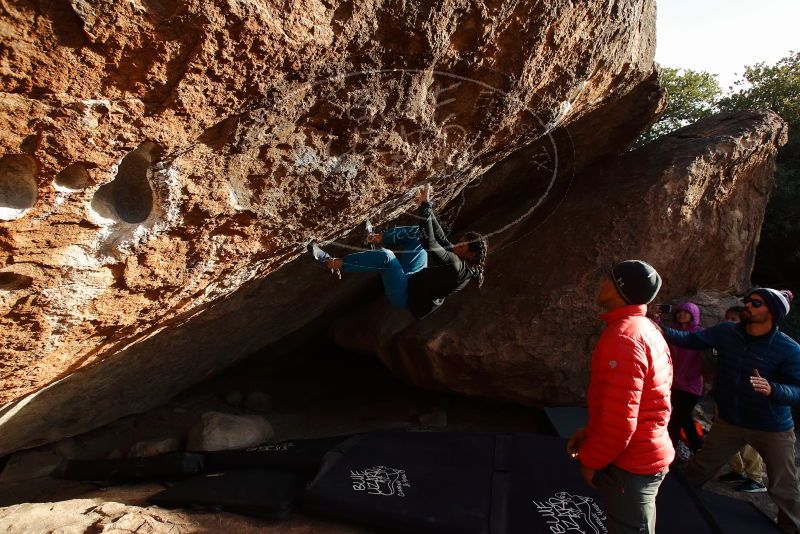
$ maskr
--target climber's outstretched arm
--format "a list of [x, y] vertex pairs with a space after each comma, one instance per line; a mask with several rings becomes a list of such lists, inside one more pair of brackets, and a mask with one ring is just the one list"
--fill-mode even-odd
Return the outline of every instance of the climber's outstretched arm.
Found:
[[416, 199], [419, 204], [418, 215], [420, 219], [420, 239], [422, 246], [442, 263], [447, 263], [460, 264], [460, 259], [451, 251], [452, 245], [447, 239], [443, 231], [436, 218], [432, 205], [430, 201], [431, 189], [431, 185], [426, 185], [425, 188], [418, 193]]
[[[436, 216], [431, 204], [430, 218], [431, 220], [432, 235], [440, 245], [448, 250], [452, 250], [453, 244], [449, 241]], [[431, 198], [432, 187], [427, 183], [422, 190], [417, 194], [416, 199], [421, 208], [423, 202], [431, 203]], [[421, 230], [425, 231], [421, 224]]]

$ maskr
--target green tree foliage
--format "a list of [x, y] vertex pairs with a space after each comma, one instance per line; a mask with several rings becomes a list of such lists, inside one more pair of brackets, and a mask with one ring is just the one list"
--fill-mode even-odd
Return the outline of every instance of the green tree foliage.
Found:
[[665, 109], [658, 119], [649, 129], [642, 133], [636, 143], [637, 147], [716, 112], [717, 108], [717, 103], [722, 93], [715, 75], [704, 71], [696, 71], [688, 69], [662, 68], [659, 77], [660, 83], [667, 93], [667, 104]]
[[[719, 109], [731, 111], [768, 108], [778, 113], [789, 124], [789, 142], [778, 152], [776, 175], [777, 186], [767, 208], [753, 276], [754, 282], [767, 286], [778, 287], [787, 287], [793, 290], [797, 298], [796, 302], [800, 304], [800, 52], [791, 52], [774, 65], [758, 64], [746, 67], [742, 80], [736, 82], [733, 93], [719, 100]], [[796, 339], [800, 339], [800, 312], [796, 308], [787, 318], [785, 329]]]
[[724, 110], [771, 109], [779, 114], [792, 126], [800, 125], [800, 52], [791, 52], [772, 66], [762, 63], [745, 67], [743, 78], [735, 83], [733, 89], [739, 89], [719, 100], [719, 107]]

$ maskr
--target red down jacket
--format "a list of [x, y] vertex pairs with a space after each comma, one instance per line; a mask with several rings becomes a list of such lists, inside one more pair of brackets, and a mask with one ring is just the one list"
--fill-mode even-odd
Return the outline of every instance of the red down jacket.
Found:
[[600, 338], [592, 355], [590, 384], [588, 390], [588, 404], [589, 420], [585, 430], [585, 440], [579, 451], [579, 460], [588, 468], [599, 470], [611, 464], [635, 474], [650, 475], [663, 471], [674, 459], [674, 450], [667, 432], [671, 409], [670, 399], [673, 371], [668, 345], [659, 331], [645, 315], [647, 306], [629, 305], [601, 315], [607, 326]]

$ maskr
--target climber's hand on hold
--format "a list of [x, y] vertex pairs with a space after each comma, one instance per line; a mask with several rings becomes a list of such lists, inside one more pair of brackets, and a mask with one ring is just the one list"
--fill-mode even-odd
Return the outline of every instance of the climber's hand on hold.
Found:
[[418, 206], [425, 202], [430, 202], [431, 198], [432, 191], [432, 187], [430, 184], [426, 184], [420, 188], [421, 189], [417, 192], [415, 200]]

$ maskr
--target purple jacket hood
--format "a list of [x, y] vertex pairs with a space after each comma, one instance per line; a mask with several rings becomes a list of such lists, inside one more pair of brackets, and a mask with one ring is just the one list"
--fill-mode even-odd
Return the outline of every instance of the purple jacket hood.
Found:
[[[691, 393], [698, 396], [702, 395], [703, 389], [702, 366], [702, 351], [688, 349], [670, 345], [672, 355], [674, 371], [673, 378], [673, 388]], [[691, 332], [703, 330], [700, 326], [700, 312], [698, 306], [691, 302], [686, 301], [675, 309], [676, 313], [681, 310], [689, 312], [692, 318], [691, 322], [684, 327], [677, 325], [681, 329]]]
[[675, 314], [676, 316], [678, 311], [685, 311], [689, 312], [692, 318], [687, 330], [693, 331], [700, 328], [700, 310], [698, 306], [690, 301], [686, 301], [678, 306], [675, 310]]

